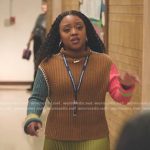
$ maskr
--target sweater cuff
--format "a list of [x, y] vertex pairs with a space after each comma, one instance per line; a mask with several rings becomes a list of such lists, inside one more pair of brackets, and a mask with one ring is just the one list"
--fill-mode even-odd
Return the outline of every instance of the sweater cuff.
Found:
[[131, 87], [127, 89], [125, 89], [121, 86], [119, 89], [120, 92], [123, 97], [131, 97], [133, 93], [134, 87]]
[[28, 134], [27, 131], [27, 126], [32, 122], [37, 122], [41, 123], [42, 126], [42, 122], [39, 116], [35, 114], [30, 114], [26, 117], [24, 127], [24, 131], [27, 135]]

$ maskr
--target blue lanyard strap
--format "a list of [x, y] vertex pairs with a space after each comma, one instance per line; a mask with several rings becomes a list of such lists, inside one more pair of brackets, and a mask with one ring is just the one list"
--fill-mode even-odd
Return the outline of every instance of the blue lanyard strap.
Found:
[[84, 74], [85, 70], [86, 69], [89, 57], [90, 56], [86, 56], [84, 62], [80, 75], [78, 84], [76, 86], [75, 81], [74, 79], [70, 68], [67, 61], [65, 56], [63, 55], [62, 54], [64, 62], [64, 63], [66, 67], [68, 73], [72, 84], [74, 94], [73, 109], [73, 116], [76, 116], [77, 114], [77, 98], [78, 92], [80, 88]]

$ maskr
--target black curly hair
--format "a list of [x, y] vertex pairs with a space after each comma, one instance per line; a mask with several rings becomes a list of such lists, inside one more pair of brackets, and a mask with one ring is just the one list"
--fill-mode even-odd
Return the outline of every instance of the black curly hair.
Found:
[[105, 47], [103, 43], [96, 32], [89, 18], [79, 11], [73, 10], [69, 10], [71, 11], [66, 11], [60, 14], [55, 20], [50, 29], [49, 33], [48, 33], [44, 43], [43, 44], [40, 49], [38, 61], [38, 65], [44, 58], [49, 58], [54, 54], [60, 53], [59, 52], [60, 50], [63, 45], [61, 45], [59, 44], [61, 39], [60, 38], [59, 27], [60, 23], [64, 17], [68, 15], [72, 15], [77, 16], [82, 19], [86, 27], [87, 39], [87, 46], [89, 46], [91, 50], [98, 52], [103, 53], [105, 49]]

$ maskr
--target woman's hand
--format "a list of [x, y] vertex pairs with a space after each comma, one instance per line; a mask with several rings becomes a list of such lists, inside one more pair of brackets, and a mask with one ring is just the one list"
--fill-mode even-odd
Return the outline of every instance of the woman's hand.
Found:
[[128, 87], [134, 87], [136, 83], [139, 83], [139, 78], [138, 77], [128, 73], [123, 74], [125, 75], [119, 77], [120, 84]]
[[27, 134], [28, 134], [32, 136], [38, 136], [38, 132], [42, 127], [42, 126], [40, 122], [31, 122], [27, 127]]

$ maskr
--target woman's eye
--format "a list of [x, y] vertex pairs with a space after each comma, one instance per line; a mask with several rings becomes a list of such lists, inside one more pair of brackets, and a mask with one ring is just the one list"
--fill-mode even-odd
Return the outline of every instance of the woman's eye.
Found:
[[70, 30], [70, 28], [66, 28], [62, 30], [65, 32], [69, 32]]
[[84, 27], [81, 25], [77, 25], [76, 28], [80, 30]]

